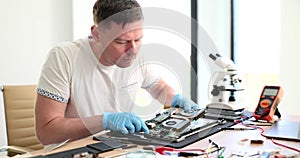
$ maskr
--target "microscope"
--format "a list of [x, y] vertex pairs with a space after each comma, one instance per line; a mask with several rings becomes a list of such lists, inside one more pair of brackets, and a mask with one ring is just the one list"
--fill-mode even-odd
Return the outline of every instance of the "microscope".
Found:
[[209, 89], [208, 87], [209, 98], [211, 102], [207, 105], [207, 109], [221, 110], [232, 111], [240, 111], [244, 110], [244, 106], [238, 105], [236, 103], [236, 99], [235, 92], [244, 90], [237, 87], [237, 84], [241, 83], [241, 81], [242, 81], [238, 72], [237, 67], [233, 62], [233, 61], [226, 57], [221, 56], [221, 55], [217, 53], [215, 54], [209, 54], [209, 58], [214, 62], [214, 64], [221, 68], [221, 70], [219, 71], [214, 72], [209, 82]]

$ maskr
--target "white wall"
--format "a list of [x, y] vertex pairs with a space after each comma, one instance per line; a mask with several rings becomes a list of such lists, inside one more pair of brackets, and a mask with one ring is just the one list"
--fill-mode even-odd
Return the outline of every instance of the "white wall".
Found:
[[90, 33], [90, 29], [93, 24], [93, 20], [92, 9], [94, 4], [96, 0], [83, 0], [85, 1], [79, 0], [73, 0], [73, 12], [72, 10], [73, 18], [73, 39], [77, 39], [87, 37]]
[[299, 95], [300, 83], [300, 73], [299, 69], [300, 65], [299, 59], [300, 59], [300, 16], [300, 0], [281, 0], [282, 6], [282, 13], [281, 36], [280, 65], [280, 78], [281, 84], [285, 93], [281, 103], [279, 104], [279, 108], [282, 114], [300, 115]]
[[[39, 76], [40, 70], [50, 48], [55, 44], [63, 41], [72, 40], [72, 0], [25, 0], [27, 1], [19, 0], [0, 0], [1, 3], [0, 8], [0, 17], [1, 21], [0, 28], [0, 41], [1, 45], [0, 58], [0, 85], [9, 84], [36, 84]], [[2, 93], [1, 92], [0, 103], [0, 146], [6, 144], [6, 131], [4, 119], [4, 114]]]

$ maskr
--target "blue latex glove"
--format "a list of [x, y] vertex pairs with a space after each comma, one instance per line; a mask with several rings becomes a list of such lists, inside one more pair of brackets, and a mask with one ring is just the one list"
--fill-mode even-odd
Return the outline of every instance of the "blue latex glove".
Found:
[[139, 117], [132, 113], [127, 112], [123, 112], [111, 113], [106, 112], [103, 116], [103, 124], [102, 124], [104, 129], [114, 131], [118, 131], [124, 134], [132, 133], [137, 132], [143, 132], [147, 134], [149, 134], [149, 130], [144, 121], [139, 118]]
[[191, 109], [199, 109], [199, 105], [194, 102], [193, 101], [182, 96], [181, 94], [176, 94], [178, 95], [175, 95], [172, 101], [172, 107], [177, 107], [177, 106], [184, 109], [186, 113], [187, 112], [191, 111]]

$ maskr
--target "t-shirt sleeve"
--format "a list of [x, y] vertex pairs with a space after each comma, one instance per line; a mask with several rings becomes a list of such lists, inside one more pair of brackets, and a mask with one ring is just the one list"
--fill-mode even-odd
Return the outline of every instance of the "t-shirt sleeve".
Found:
[[67, 103], [69, 99], [70, 95], [70, 85], [71, 75], [70, 77], [71, 69], [71, 64], [66, 54], [66, 52], [64, 52], [62, 48], [58, 47], [54, 47], [50, 52], [48, 57], [42, 68], [37, 89], [37, 93], [44, 96], [55, 100], [61, 102]]

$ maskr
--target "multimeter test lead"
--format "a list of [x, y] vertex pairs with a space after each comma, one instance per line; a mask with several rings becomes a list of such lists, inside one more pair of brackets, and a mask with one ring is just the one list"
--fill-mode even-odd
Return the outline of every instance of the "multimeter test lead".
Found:
[[222, 130], [254, 130], [257, 128], [239, 128], [229, 127], [225, 127], [223, 128], [219, 128]]
[[210, 143], [215, 146], [219, 149], [222, 147], [220, 146], [216, 143], [210, 139], [209, 138], [209, 143]]
[[218, 157], [221, 158], [223, 158], [223, 155], [222, 155], [225, 149], [226, 148], [219, 145], [215, 142], [213, 140], [209, 139], [209, 143], [215, 146], [218, 150], [217, 149], [218, 153]]

